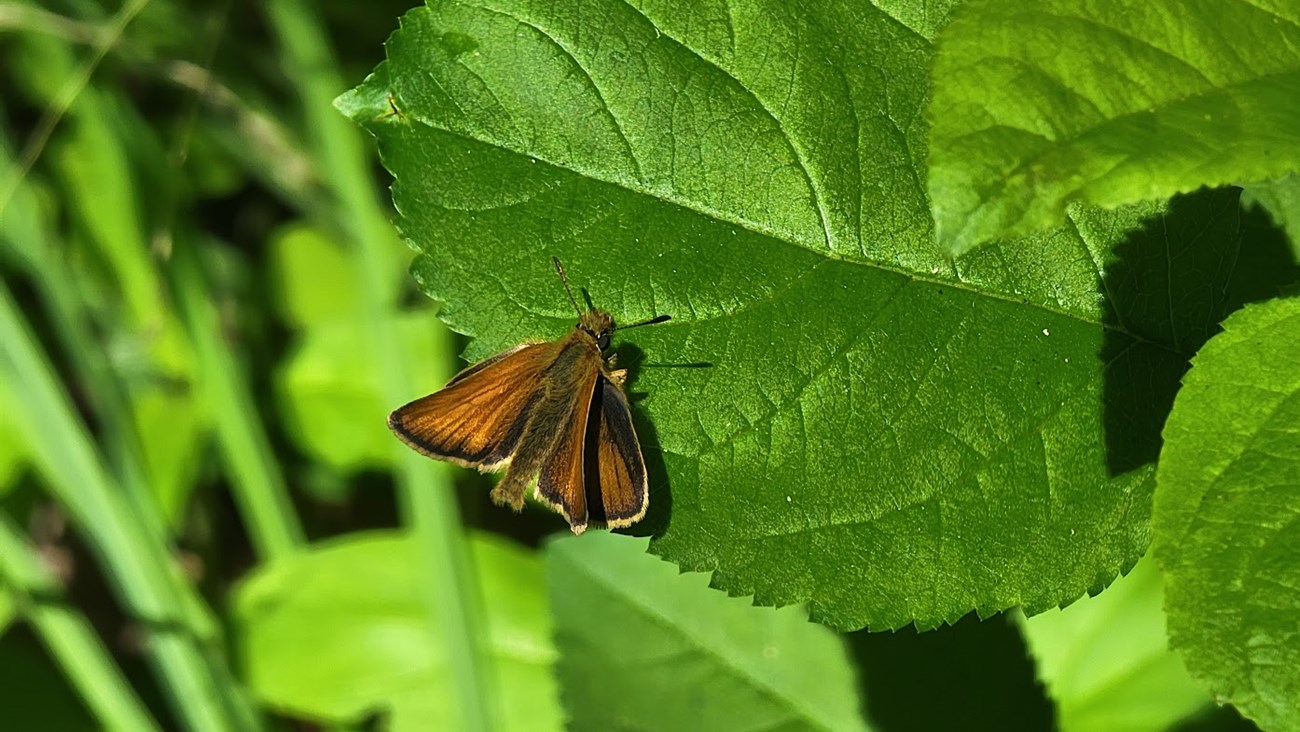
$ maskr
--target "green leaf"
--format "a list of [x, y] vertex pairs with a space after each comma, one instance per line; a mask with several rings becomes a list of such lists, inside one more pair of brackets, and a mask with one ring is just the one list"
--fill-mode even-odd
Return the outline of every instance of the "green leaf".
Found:
[[986, 241], [1021, 235], [1062, 223], [1070, 201], [1110, 207], [1238, 181], [1266, 179], [1300, 169], [1300, 6], [1290, 0], [1107, 0], [1085, 3], [1063, 0], [1029, 3], [1018, 0], [974, 0], [963, 7], [940, 36], [928, 116], [931, 121], [929, 189], [938, 242], [954, 255]]
[[550, 597], [556, 620], [556, 636], [561, 655], [558, 668], [572, 730], [643, 729], [702, 730], [728, 729], [863, 730], [853, 673], [841, 640], [829, 630], [809, 623], [805, 610], [754, 608], [748, 600], [729, 597], [709, 589], [707, 576], [696, 573], [679, 574], [674, 567], [645, 554], [646, 540], [594, 530], [580, 537], [566, 537], [549, 544], [546, 554]]
[[[445, 649], [430, 628], [421, 583], [426, 581], [416, 542], [406, 535], [392, 532], [350, 536], [320, 545], [308, 554], [260, 568], [236, 591], [235, 616], [249, 687], [261, 701], [296, 715], [342, 724], [379, 711], [387, 712], [390, 730], [457, 729], [457, 712]], [[506, 730], [559, 730], [561, 723], [555, 683], [550, 671], [555, 657], [539, 559], [527, 551], [484, 535], [470, 542], [482, 589]]]
[[359, 308], [356, 277], [351, 259], [343, 246], [318, 227], [298, 223], [284, 227], [273, 234], [269, 244], [269, 275], [275, 295], [275, 303], [288, 323], [303, 326], [354, 318]]
[[0, 495], [6, 492], [13, 483], [21, 476], [28, 461], [27, 452], [22, 430], [13, 417], [16, 412], [10, 392], [11, 387], [8, 382], [0, 380]]
[[667, 312], [673, 322], [629, 332], [619, 349], [632, 374], [633, 409], [651, 474], [651, 512], [638, 529], [656, 534], [650, 550], [689, 569], [714, 571], [713, 585], [769, 605], [806, 602], [814, 619], [841, 628], [933, 627], [977, 609], [983, 616], [1018, 604], [1035, 613], [1099, 590], [1145, 550], [1159, 431], [1188, 358], [1229, 308], [1291, 269], [1234, 267], [1240, 252], [1237, 192], [1220, 191], [1108, 213], [1079, 208], [1069, 226], [1014, 245], [986, 247], [950, 263], [932, 251], [922, 172], [926, 42], [868, 4], [830, 2], [795, 11], [732, 7], [733, 15], [602, 0], [581, 14], [553, 6], [443, 4], [410, 12], [387, 45], [388, 61], [338, 105], [377, 136], [405, 233], [420, 252], [413, 273], [454, 330], [476, 336], [466, 356], [477, 359], [528, 338], [559, 338], [575, 319], [549, 261], [561, 255], [573, 284], [624, 323]]
[[1165, 428], [1154, 507], [1154, 549], [1167, 574], [1167, 600], [1171, 645], [1182, 652], [1192, 675], [1206, 685], [1220, 702], [1230, 702], [1264, 729], [1300, 728], [1300, 624], [1300, 523], [1295, 518], [1300, 511], [1300, 367], [1300, 299], [1286, 299], [1248, 307], [1224, 321], [1224, 332], [1212, 338], [1196, 357]]
[[1144, 559], [1126, 576], [1119, 578], [1097, 597], [1086, 597], [1061, 610], [1048, 611], [1023, 622], [1024, 634], [1039, 668], [1039, 674], [1057, 705], [1057, 723], [1062, 732], [1135, 732], [1164, 730], [1210, 703], [1207, 694], [1187, 673], [1180, 658], [1168, 650], [1161, 574], [1151, 559]]

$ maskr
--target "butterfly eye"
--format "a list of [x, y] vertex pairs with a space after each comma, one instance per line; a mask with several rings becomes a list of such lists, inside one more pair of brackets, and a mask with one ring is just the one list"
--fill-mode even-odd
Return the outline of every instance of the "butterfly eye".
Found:
[[610, 343], [610, 335], [607, 333], [602, 333], [597, 338], [597, 342], [598, 348], [602, 351], [608, 350]]

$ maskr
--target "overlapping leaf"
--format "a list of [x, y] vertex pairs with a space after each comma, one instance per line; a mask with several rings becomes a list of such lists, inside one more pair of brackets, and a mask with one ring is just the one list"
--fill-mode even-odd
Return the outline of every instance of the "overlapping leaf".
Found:
[[941, 36], [930, 115], [933, 125], [929, 186], [939, 241], [954, 254], [987, 240], [1025, 234], [1063, 222], [1069, 201], [1111, 206], [1162, 197], [1211, 185], [1266, 179], [1300, 169], [1300, 6], [1288, 0], [1106, 0], [1084, 3], [1062, 0], [1027, 3], [1016, 0], [976, 0], [964, 6]]
[[1300, 514], [1300, 329], [1300, 300], [1290, 298], [1247, 308], [1224, 322], [1224, 332], [1214, 337], [1197, 357], [1165, 428], [1166, 446], [1161, 456], [1154, 519], [1155, 550], [1168, 575], [1167, 602], [1172, 646], [1183, 653], [1190, 671], [1221, 700], [1228, 701], [1267, 730], [1300, 728]]
[[1238, 296], [1236, 193], [1204, 193], [1167, 208], [1152, 205], [1109, 214], [1078, 210], [1070, 226], [1022, 244], [988, 247], [951, 263], [934, 252], [925, 190], [923, 107], [930, 48], [927, 37], [866, 3], [832, 2], [801, 8], [743, 3], [668, 8], [657, 3], [596, 0], [585, 3], [442, 3], [410, 12], [387, 45], [388, 61], [339, 105], [378, 137], [406, 234], [421, 251], [414, 274], [454, 328], [475, 337], [468, 357], [480, 357], [525, 338], [561, 336], [575, 319], [549, 263], [561, 255], [573, 282], [622, 322], [668, 312], [673, 322], [629, 333], [621, 361], [632, 366], [634, 410], [652, 476], [651, 550], [690, 569], [714, 570], [713, 584], [767, 605], [807, 601], [815, 618], [838, 627], [931, 626], [975, 609], [987, 613], [1021, 603], [1034, 612], [1100, 588], [1137, 559], [1146, 544], [1152, 471], [1162, 420], [1188, 356]]

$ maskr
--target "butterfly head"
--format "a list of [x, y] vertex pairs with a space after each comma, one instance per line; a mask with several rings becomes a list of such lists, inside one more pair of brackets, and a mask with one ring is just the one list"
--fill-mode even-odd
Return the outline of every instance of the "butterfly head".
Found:
[[577, 327], [595, 340], [598, 347], [602, 352], [609, 348], [611, 334], [615, 329], [615, 324], [611, 315], [603, 310], [592, 308], [581, 315]]

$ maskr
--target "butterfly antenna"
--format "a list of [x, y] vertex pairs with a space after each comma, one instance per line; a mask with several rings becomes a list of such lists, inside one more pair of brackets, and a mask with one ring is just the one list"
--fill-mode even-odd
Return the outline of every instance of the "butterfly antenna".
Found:
[[553, 263], [560, 277], [566, 293], [579, 317], [581, 318], [583, 312], [577, 303], [567, 281], [567, 277], [563, 267], [558, 257], [553, 257]]
[[667, 315], [660, 315], [647, 320], [614, 328], [614, 330], [624, 330], [641, 326], [657, 324], [671, 320], [671, 316]]

